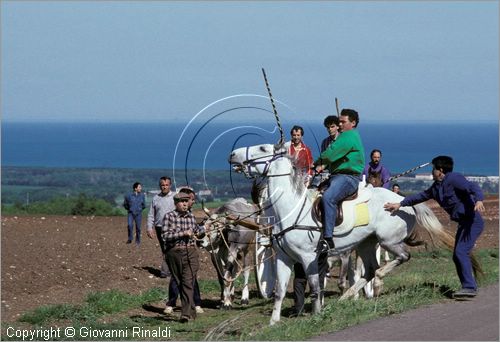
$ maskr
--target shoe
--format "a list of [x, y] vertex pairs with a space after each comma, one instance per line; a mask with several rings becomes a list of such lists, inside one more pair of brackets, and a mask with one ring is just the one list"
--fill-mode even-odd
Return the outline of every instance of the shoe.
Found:
[[477, 294], [477, 290], [475, 289], [467, 288], [463, 288], [453, 293], [453, 298], [472, 298], [476, 296]]
[[132, 243], [132, 240], [127, 240], [126, 244], [128, 244]]
[[204, 310], [200, 307], [202, 306], [195, 306], [195, 310], [197, 314], [205, 313], [204, 312]]
[[179, 322], [181, 323], [185, 323], [189, 322], [190, 318], [186, 316], [181, 316]]
[[163, 312], [164, 314], [168, 315], [173, 314], [174, 310], [173, 307], [169, 306], [166, 306], [166, 307]]
[[167, 274], [161, 273], [160, 276], [160, 278], [166, 278], [169, 276]]

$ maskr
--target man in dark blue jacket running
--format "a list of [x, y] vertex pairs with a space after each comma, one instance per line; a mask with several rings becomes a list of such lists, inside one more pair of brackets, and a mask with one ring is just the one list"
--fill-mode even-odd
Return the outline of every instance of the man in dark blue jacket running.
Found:
[[453, 258], [462, 288], [453, 294], [454, 298], [475, 297], [477, 293], [477, 284], [472, 271], [472, 264], [470, 254], [484, 227], [484, 223], [480, 213], [485, 210], [483, 202], [484, 196], [478, 185], [467, 180], [463, 175], [453, 172], [453, 158], [446, 156], [438, 156], [432, 160], [433, 167], [432, 171], [434, 182], [430, 188], [420, 193], [406, 197], [399, 203], [385, 203], [384, 208], [392, 212], [397, 210], [402, 206], [411, 206], [432, 199], [436, 200], [439, 204], [450, 216], [451, 220], [458, 223], [453, 254]]

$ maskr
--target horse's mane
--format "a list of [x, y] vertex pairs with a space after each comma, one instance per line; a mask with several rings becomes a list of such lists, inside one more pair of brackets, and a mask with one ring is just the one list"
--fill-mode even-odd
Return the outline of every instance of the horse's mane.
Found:
[[295, 167], [295, 161], [293, 157], [286, 154], [285, 158], [286, 158], [290, 161], [291, 165], [291, 171], [290, 177], [292, 185], [292, 188], [295, 193], [300, 196], [306, 190], [304, 182], [304, 173]]

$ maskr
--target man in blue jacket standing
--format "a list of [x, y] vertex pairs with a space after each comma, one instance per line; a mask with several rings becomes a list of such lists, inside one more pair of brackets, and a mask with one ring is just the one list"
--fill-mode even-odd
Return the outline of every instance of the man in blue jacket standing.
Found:
[[142, 185], [138, 182], [133, 184], [133, 192], [125, 196], [123, 204], [124, 208], [128, 211], [128, 237], [127, 244], [131, 243], [133, 239], [133, 227], [135, 221], [136, 233], [136, 245], [139, 245], [141, 241], [141, 231], [142, 211], [146, 208], [145, 201], [145, 195], [141, 193], [142, 189]]
[[483, 202], [484, 196], [478, 185], [467, 180], [463, 175], [453, 172], [453, 158], [446, 156], [438, 156], [432, 160], [433, 167], [432, 171], [434, 182], [430, 188], [420, 193], [406, 197], [399, 203], [385, 203], [384, 208], [392, 212], [397, 210], [402, 206], [411, 206], [432, 199], [436, 200], [441, 207], [450, 215], [450, 219], [458, 223], [453, 254], [453, 258], [462, 288], [454, 293], [453, 297], [458, 299], [477, 296], [477, 284], [473, 275], [472, 264], [470, 254], [484, 227], [484, 223], [480, 213], [485, 210]]

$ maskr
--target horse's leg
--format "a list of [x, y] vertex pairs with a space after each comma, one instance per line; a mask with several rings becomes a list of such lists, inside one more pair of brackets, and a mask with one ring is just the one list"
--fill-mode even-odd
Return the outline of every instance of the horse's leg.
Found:
[[[373, 272], [373, 276], [376, 269], [378, 269], [380, 264], [381, 248], [380, 244], [377, 243], [376, 249], [372, 252], [373, 254], [369, 256], [367, 260], [371, 261], [369, 266], [370, 272]], [[373, 278], [364, 286], [364, 291], [366, 299], [367, 298], [373, 298], [375, 295], [375, 279]], [[370, 253], [369, 249], [366, 253]], [[375, 264], [372, 263], [375, 262]]]
[[350, 257], [351, 251], [343, 253], [342, 252], [339, 256], [340, 262], [339, 274], [337, 284], [342, 294], [347, 290], [348, 286], [347, 283], [348, 285], [347, 279], [353, 279], [354, 274], [353, 274], [351, 266], [351, 259]]
[[288, 284], [291, 274], [293, 264], [291, 260], [287, 260], [288, 258], [284, 256], [279, 253], [277, 259], [277, 281], [275, 295], [274, 306], [270, 322], [270, 325], [273, 325], [280, 321], [281, 309], [282, 303], [284, 298], [286, 294]]
[[[353, 271], [352, 270], [352, 266], [350, 267], [352, 272], [353, 272], [353, 279], [355, 285], [356, 281], [360, 280], [365, 272], [365, 268], [363, 264], [363, 261], [360, 256], [359, 256], [357, 251], [355, 251], [355, 267]], [[365, 291], [365, 294], [370, 285], [370, 283], [368, 283], [363, 287]], [[355, 299], [359, 299], [359, 292], [358, 292], [354, 294], [353, 298]], [[349, 285], [352, 286], [354, 284]]]
[[250, 266], [252, 262], [252, 254], [247, 250], [244, 256], [244, 261], [243, 268], [244, 266], [243, 276], [244, 282], [242, 291], [241, 304], [244, 305], [248, 305], [249, 303], [249, 292], [248, 283], [250, 275], [250, 270], [251, 272]]
[[388, 263], [390, 260], [390, 256], [388, 251], [386, 250], [384, 250], [384, 259], [385, 263]]
[[314, 259], [306, 261], [302, 264], [306, 273], [310, 288], [310, 296], [312, 303], [312, 313], [315, 314], [319, 313], [321, 310], [321, 306], [320, 293], [321, 291], [319, 283], [318, 264], [318, 259], [317, 257]]
[[395, 259], [389, 262], [382, 267], [376, 270], [375, 275], [375, 295], [378, 296], [382, 290], [383, 284], [383, 278], [396, 267], [410, 259], [410, 254], [406, 250], [402, 242], [394, 245], [384, 245], [383, 247], [395, 255]]
[[369, 238], [361, 243], [357, 248], [357, 252], [358, 256], [362, 262], [362, 266], [364, 270], [361, 278], [356, 281], [354, 285], [349, 288], [341, 297], [340, 300], [344, 300], [348, 298], [355, 297], [358, 292], [373, 278], [375, 274], [375, 270], [374, 266], [376, 262], [375, 256], [376, 240]]

